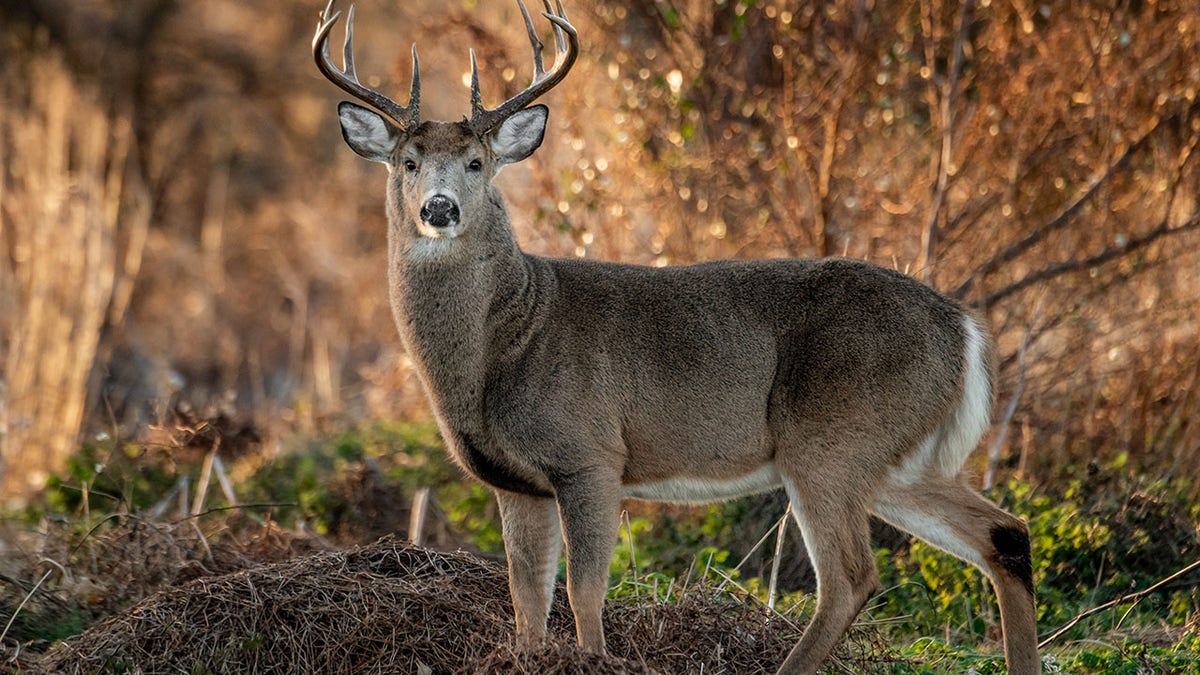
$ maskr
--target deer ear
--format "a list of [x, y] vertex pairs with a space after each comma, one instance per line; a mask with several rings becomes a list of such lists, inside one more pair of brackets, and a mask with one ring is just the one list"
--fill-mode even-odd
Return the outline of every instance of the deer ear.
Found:
[[353, 151], [365, 159], [380, 162], [387, 162], [401, 135], [400, 130], [381, 115], [371, 110], [350, 102], [341, 102], [338, 107], [338, 113], [344, 139]]
[[501, 125], [489, 134], [489, 142], [499, 165], [518, 162], [530, 156], [542, 143], [548, 116], [548, 108], [544, 105], [536, 105], [520, 111], [507, 118]]

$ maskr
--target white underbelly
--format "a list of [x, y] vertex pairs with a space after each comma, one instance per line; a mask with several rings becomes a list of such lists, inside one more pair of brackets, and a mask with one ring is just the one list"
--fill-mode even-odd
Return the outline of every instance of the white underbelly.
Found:
[[781, 486], [781, 479], [774, 462], [768, 462], [753, 472], [733, 478], [718, 479], [699, 477], [684, 476], [651, 483], [630, 484], [624, 486], [624, 496], [629, 498], [654, 501], [675, 502], [710, 502], [726, 500], [747, 495], [765, 492]]

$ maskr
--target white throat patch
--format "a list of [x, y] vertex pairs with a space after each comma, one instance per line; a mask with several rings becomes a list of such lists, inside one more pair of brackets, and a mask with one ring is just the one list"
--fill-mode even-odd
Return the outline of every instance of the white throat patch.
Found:
[[434, 260], [448, 255], [459, 246], [452, 237], [442, 236], [440, 232], [436, 237], [425, 236], [423, 231], [420, 236], [412, 240], [407, 249], [407, 259], [412, 260]]
[[461, 222], [445, 228], [437, 228], [422, 221], [419, 221], [417, 227], [418, 232], [422, 238], [431, 239], [452, 239], [456, 238], [461, 234], [463, 227]]

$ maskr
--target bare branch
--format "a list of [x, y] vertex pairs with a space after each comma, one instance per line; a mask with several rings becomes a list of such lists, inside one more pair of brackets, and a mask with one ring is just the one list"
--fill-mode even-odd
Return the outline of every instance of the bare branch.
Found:
[[[1024, 253], [1052, 233], [1066, 226], [1088, 201], [1114, 176], [1123, 170], [1134, 155], [1147, 146], [1160, 130], [1171, 128], [1184, 117], [1200, 107], [1199, 102], [1186, 109], [1165, 117], [1160, 117], [1153, 126], [1134, 142], [1129, 145], [1119, 158], [1108, 166], [1101, 175], [1093, 179], [1087, 190], [1049, 222], [1017, 241], [1011, 244], [989, 259], [975, 268], [965, 281], [950, 294], [954, 297], [962, 298], [972, 289], [975, 283]], [[1002, 288], [1002, 292], [996, 292], [981, 304], [988, 305], [994, 296], [1011, 294]]]
[[999, 457], [1005, 443], [1009, 426], [1015, 413], [1026, 384], [1027, 368], [1026, 358], [1027, 350], [1041, 316], [1042, 308], [1040, 301], [1032, 318], [1028, 323], [1017, 353], [1017, 382], [1013, 393], [998, 427], [999, 431], [988, 453], [988, 461], [983, 483], [984, 489], [989, 489], [994, 486], [996, 470], [999, 463]]
[[1080, 613], [1055, 631], [1047, 638], [1039, 642], [1038, 648], [1043, 649], [1064, 634], [1081, 620], [1104, 610], [1133, 600], [1137, 600], [1154, 591], [1166, 584], [1200, 567], [1200, 558], [1180, 569], [1150, 586], [1142, 590], [1127, 594], [1089, 609]]
[[954, 104], [957, 97], [964, 59], [964, 49], [973, 13], [974, 0], [965, 0], [961, 9], [959, 29], [955, 38], [949, 74], [939, 83], [940, 95], [939, 107], [941, 126], [941, 142], [936, 183], [928, 221], [922, 233], [921, 257], [917, 264], [918, 269], [923, 269], [924, 282], [933, 284], [934, 252], [938, 231], [938, 226], [948, 190], [949, 168], [952, 161], [954, 120]]
[[1111, 246], [1096, 254], [1087, 258], [1061, 262], [1031, 273], [985, 297], [980, 304], [986, 307], [1039, 282], [1050, 280], [1077, 270], [1094, 268], [1142, 248], [1165, 236], [1175, 235], [1200, 229], [1200, 213], [1196, 213], [1186, 222], [1176, 227], [1170, 227], [1165, 219], [1158, 227], [1143, 235], [1129, 240], [1122, 245]]

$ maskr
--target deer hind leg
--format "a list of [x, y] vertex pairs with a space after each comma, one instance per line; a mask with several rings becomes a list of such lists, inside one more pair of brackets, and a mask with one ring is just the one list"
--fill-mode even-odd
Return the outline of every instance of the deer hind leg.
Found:
[[603, 602], [608, 589], [609, 569], [617, 538], [622, 490], [619, 476], [600, 470], [576, 474], [569, 481], [555, 485], [567, 551], [567, 586], [570, 603], [575, 619], [578, 642], [584, 649], [603, 654], [605, 647], [602, 620]]
[[782, 675], [815, 673], [842, 638], [864, 605], [878, 587], [878, 575], [870, 545], [867, 510], [861, 500], [866, 493], [848, 485], [817, 485], [815, 479], [801, 482], [785, 476], [783, 481], [816, 574], [818, 599], [815, 614], [800, 639], [778, 671]]
[[562, 542], [559, 518], [554, 499], [527, 496], [497, 490], [496, 494], [501, 516], [509, 575], [509, 585], [514, 608], [518, 647], [525, 648], [540, 642], [545, 636], [547, 619], [553, 596], [553, 589]]
[[880, 518], [977, 567], [987, 575], [996, 591], [1000, 610], [1006, 661], [1011, 675], [1028, 675], [1042, 672], [1037, 649], [1037, 631], [1028, 527], [1019, 519], [996, 506], [968, 487], [951, 478], [924, 478], [920, 483], [907, 484], [889, 483], [877, 494], [874, 511]]

